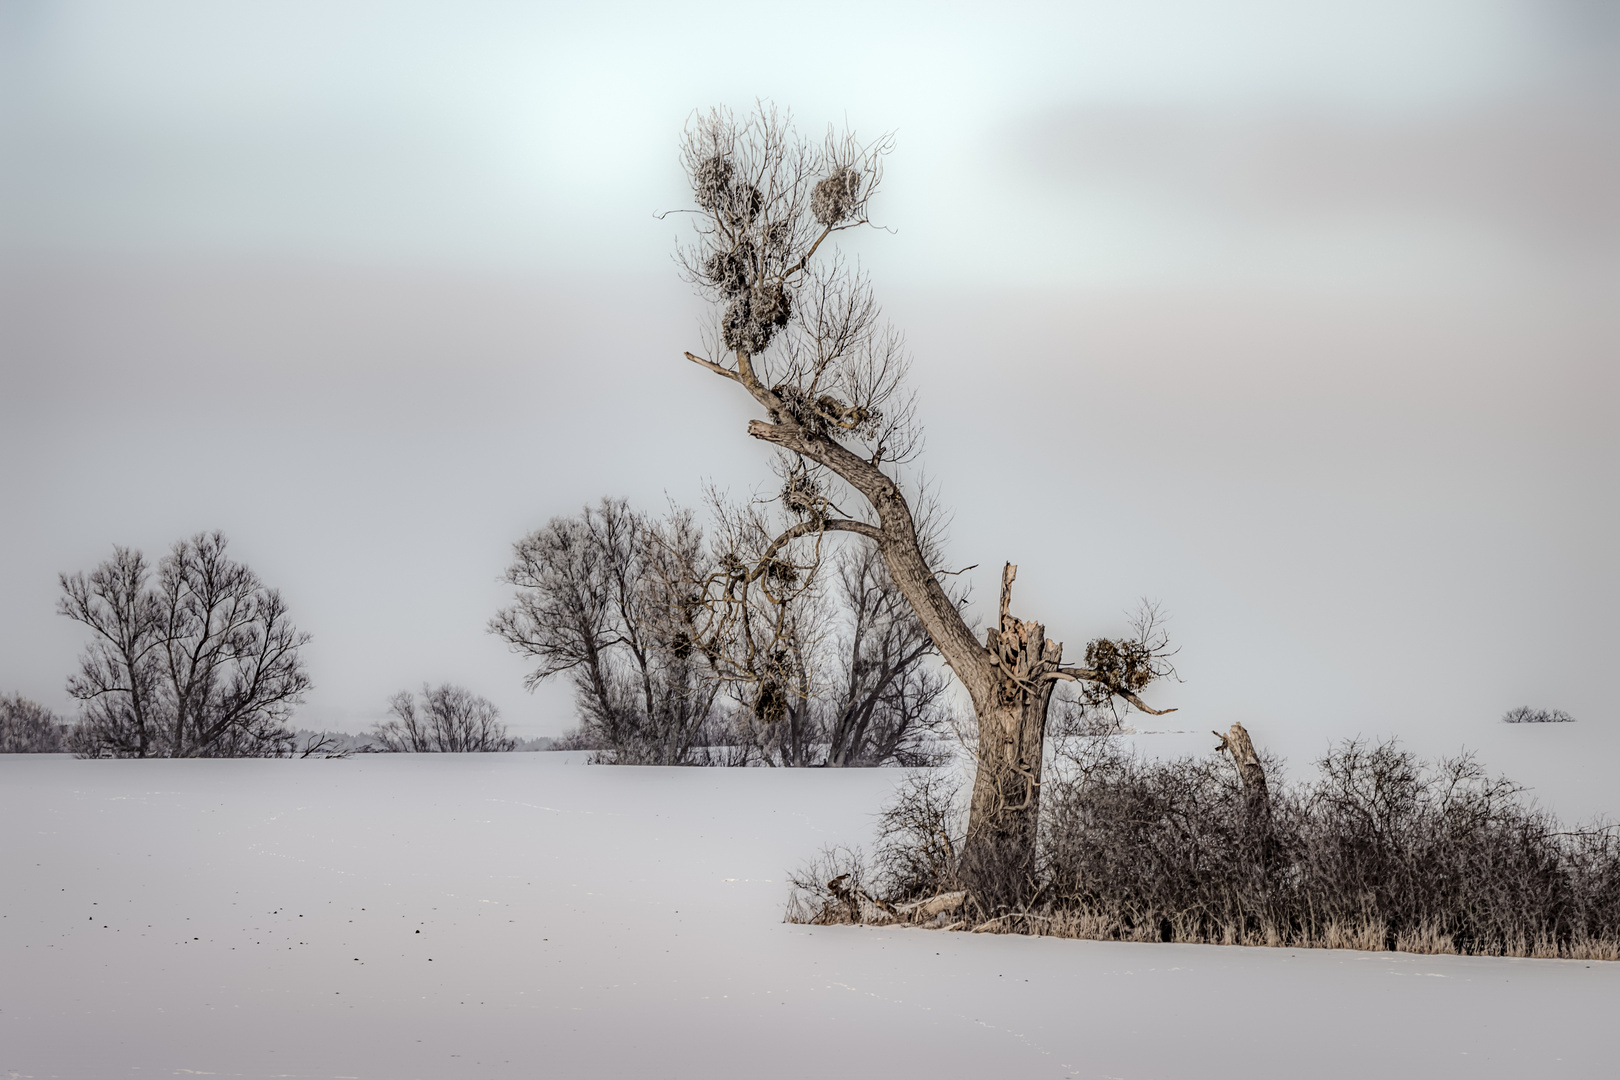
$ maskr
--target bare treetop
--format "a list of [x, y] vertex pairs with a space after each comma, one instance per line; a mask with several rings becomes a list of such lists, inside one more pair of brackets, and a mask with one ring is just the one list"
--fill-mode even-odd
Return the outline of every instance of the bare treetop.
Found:
[[906, 364], [903, 339], [882, 320], [867, 278], [826, 244], [835, 233], [872, 225], [869, 210], [882, 182], [884, 157], [892, 150], [892, 136], [862, 144], [852, 132], [829, 133], [819, 145], [799, 137], [786, 116], [764, 109], [743, 119], [721, 109], [694, 118], [685, 131], [681, 155], [693, 188], [695, 240], [677, 254], [687, 280], [716, 305], [716, 320], [705, 335], [707, 352], [723, 360], [692, 359], [741, 382], [762, 404], [783, 410], [809, 430], [855, 440], [873, 461], [904, 461], [916, 452], [910, 395], [903, 391]]

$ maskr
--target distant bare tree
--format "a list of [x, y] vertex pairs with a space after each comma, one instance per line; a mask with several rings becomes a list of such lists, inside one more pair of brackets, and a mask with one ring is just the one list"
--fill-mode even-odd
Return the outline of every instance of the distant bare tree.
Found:
[[1509, 710], [1502, 718], [1502, 722], [1511, 724], [1528, 723], [1562, 723], [1573, 722], [1574, 718], [1564, 710], [1534, 708], [1527, 706], [1521, 706]]
[[[1032, 895], [1047, 710], [1057, 682], [1074, 681], [1153, 713], [1139, 692], [1169, 670], [1161, 643], [1096, 639], [1087, 646], [1084, 664], [1065, 664], [1061, 644], [1046, 638], [1043, 624], [1014, 618], [1010, 609], [1015, 566], [1003, 570], [999, 617], [981, 642], [942, 582], [942, 566], [924, 542], [914, 505], [919, 489], [906, 468], [921, 447], [906, 377], [909, 359], [900, 336], [882, 322], [868, 282], [837, 252], [837, 234], [867, 226], [891, 140], [864, 144], [848, 133], [816, 143], [799, 137], [787, 118], [765, 107], [742, 119], [721, 109], [694, 117], [685, 130], [681, 156], [694, 202], [692, 240], [679, 252], [686, 279], [711, 302], [714, 317], [705, 336], [706, 357], [687, 352], [688, 360], [739, 388], [760, 415], [748, 423], [748, 434], [785, 454], [789, 480], [782, 499], [800, 508], [799, 520], [776, 536], [755, 561], [729, 569], [734, 611], [750, 610], [742, 592], [772, 589], [785, 573], [812, 561], [832, 535], [874, 546], [891, 580], [969, 696], [976, 719], [977, 768], [967, 835], [959, 854], [962, 879], [984, 911], [1020, 907]], [[1017, 470], [1046, 466], [1033, 435], [1010, 436], [996, 467]], [[735, 618], [713, 628], [727, 633], [742, 629]], [[778, 644], [763, 654], [772, 663], [785, 646]], [[1025, 508], [999, 507], [1015, 519]], [[718, 653], [720, 644], [710, 637], [702, 645]]]
[[[934, 744], [949, 714], [949, 677], [938, 665], [938, 653], [907, 602], [893, 584], [880, 557], [869, 547], [844, 547], [823, 560], [812, 550], [803, 564], [791, 564], [798, 588], [735, 589], [730, 599], [710, 594], [710, 608], [726, 603], [753, 608], [753, 665], [738, 664], [733, 675], [734, 693], [745, 705], [735, 719], [767, 764], [832, 767], [933, 764], [941, 757]], [[741, 626], [716, 630], [708, 630], [723, 640], [741, 638]], [[775, 532], [766, 532], [756, 550], [774, 540]]]
[[65, 725], [51, 710], [18, 694], [0, 697], [0, 753], [58, 753], [66, 750]]
[[919, 765], [934, 763], [936, 754], [930, 742], [938, 735], [949, 713], [949, 676], [938, 664], [938, 653], [911, 606], [893, 582], [875, 545], [846, 547], [838, 562], [838, 588], [841, 610], [848, 620], [838, 647], [839, 695], [828, 719], [826, 764], [833, 766], [886, 764]]
[[73, 734], [75, 752], [91, 756], [142, 757], [198, 757], [285, 756], [297, 752], [297, 737], [285, 724], [311, 684], [298, 653], [310, 638], [292, 626], [279, 591], [266, 587], [250, 568], [227, 558], [224, 534], [214, 531], [175, 544], [154, 570], [140, 552], [122, 548], [88, 574], [61, 575], [60, 613], [88, 627], [94, 635], [67, 690], [81, 702], [81, 716]]
[[414, 696], [408, 692], [401, 692], [390, 699], [391, 720], [377, 723], [371, 735], [388, 752], [503, 752], [515, 750], [516, 741], [509, 736], [494, 704], [462, 687], [446, 684], [433, 688], [424, 683], [420, 709]]
[[688, 764], [702, 759], [721, 686], [708, 660], [694, 648], [690, 619], [694, 605], [682, 585], [706, 575], [703, 539], [689, 512], [676, 511], [660, 522], [631, 509], [624, 500], [607, 499], [574, 517], [559, 517], [519, 541], [505, 579], [517, 589], [514, 605], [500, 612], [489, 627], [516, 652], [537, 662], [526, 681], [529, 687], [564, 673], [573, 681], [582, 718], [581, 739], [611, 752], [612, 760], [622, 764]]

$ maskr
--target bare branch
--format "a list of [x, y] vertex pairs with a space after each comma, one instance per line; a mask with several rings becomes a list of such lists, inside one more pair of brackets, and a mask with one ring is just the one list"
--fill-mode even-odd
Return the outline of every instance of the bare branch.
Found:
[[699, 357], [688, 351], [683, 354], [687, 359], [733, 381], [740, 381], [738, 373], [706, 359]]

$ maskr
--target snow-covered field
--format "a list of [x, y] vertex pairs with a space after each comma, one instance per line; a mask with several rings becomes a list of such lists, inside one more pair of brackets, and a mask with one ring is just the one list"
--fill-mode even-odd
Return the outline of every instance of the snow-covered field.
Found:
[[809, 928], [781, 923], [785, 873], [826, 843], [862, 841], [900, 772], [602, 768], [585, 765], [578, 754], [380, 756], [340, 761], [80, 761], [62, 757], [0, 756], [0, 1077], [643, 1077], [1612, 1077], [1620, 1070], [1613, 1025], [1620, 1010], [1620, 964], [1104, 943], [863, 928]]

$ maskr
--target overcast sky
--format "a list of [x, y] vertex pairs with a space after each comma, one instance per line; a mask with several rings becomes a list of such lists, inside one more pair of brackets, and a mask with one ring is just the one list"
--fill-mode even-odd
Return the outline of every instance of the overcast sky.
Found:
[[695, 503], [706, 480], [740, 494], [770, 478], [734, 390], [681, 360], [702, 314], [669, 260], [686, 202], [675, 142], [692, 109], [771, 99], [817, 133], [830, 122], [897, 137], [875, 229], [848, 242], [913, 348], [931, 475], [955, 516], [950, 551], [989, 601], [1002, 559], [1020, 563], [1016, 608], [1077, 649], [1146, 594], [1171, 611], [1184, 682], [1159, 693], [1196, 730], [1242, 720], [1289, 748], [1315, 749], [1322, 736], [1397, 731], [1452, 748], [1519, 703], [1564, 708], [1591, 726], [1616, 730], [1617, 425], [1615, 3], [1105, 3], [1046, 5], [702, 5], [10, 3], [0, 5], [0, 685], [70, 712], [63, 685], [84, 639], [54, 611], [57, 572], [88, 569], [120, 542], [157, 554], [175, 539], [213, 527], [290, 602], [316, 683], [299, 723], [359, 731], [380, 716], [390, 693], [426, 681], [458, 681], [495, 700], [518, 735], [555, 734], [573, 724], [566, 688], [525, 694], [522, 663], [485, 632], [513, 540], [603, 494]]

